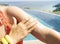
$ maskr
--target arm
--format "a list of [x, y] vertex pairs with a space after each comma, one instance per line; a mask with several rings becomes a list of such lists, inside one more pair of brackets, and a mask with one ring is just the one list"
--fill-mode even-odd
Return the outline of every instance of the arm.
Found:
[[31, 31], [32, 35], [33, 35], [40, 40], [48, 44], [60, 44], [60, 33], [52, 29], [47, 27], [42, 24], [37, 24], [35, 30], [34, 29], [32, 33]]
[[[35, 30], [32, 31], [34, 32], [31, 32], [35, 37], [44, 42], [48, 44], [60, 44], [60, 34], [56, 31], [45, 26], [40, 23], [36, 24]], [[20, 22], [20, 21], [29, 19], [31, 16], [28, 15], [30, 14], [28, 14], [21, 9], [17, 7], [9, 7], [7, 10], [8, 13], [10, 13], [17, 18], [18, 22]]]

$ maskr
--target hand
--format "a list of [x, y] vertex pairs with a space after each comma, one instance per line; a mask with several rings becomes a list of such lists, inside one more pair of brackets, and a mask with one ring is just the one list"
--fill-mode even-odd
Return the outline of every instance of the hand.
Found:
[[[35, 26], [34, 25], [36, 24], [36, 22], [34, 22], [35, 20], [33, 21], [33, 18], [30, 17], [29, 15], [27, 17], [29, 16], [29, 18], [31, 18], [31, 20], [28, 20], [28, 19], [24, 19], [21, 22], [18, 23], [18, 25], [17, 24], [16, 25], [14, 25], [14, 21], [13, 21], [13, 18], [12, 18], [13, 16], [12, 15], [9, 15], [10, 13], [8, 12], [8, 9], [9, 7], [4, 6], [3, 7], [1, 6], [1, 10], [0, 11], [2, 11], [3, 12], [3, 14], [7, 20], [13, 22], [11, 24], [13, 24], [13, 25], [10, 32], [9, 35], [15, 41], [16, 44], [19, 40], [21, 40], [26, 37], [34, 29]], [[18, 36], [16, 36], [18, 34]], [[25, 27], [23, 28], [23, 27]], [[13, 32], [15, 32], [13, 33]], [[26, 17], [26, 16], [25, 16]], [[11, 20], [12, 19], [12, 20]], [[32, 20], [32, 21], [31, 21]]]
[[[22, 40], [24, 38], [32, 31], [34, 27], [32, 27], [35, 23], [30, 24], [27, 26], [23, 23], [21, 22], [19, 23], [17, 24], [19, 25], [13, 25], [10, 32], [9, 36], [11, 37], [14, 42], [14, 43], [18, 43], [17, 42]], [[28, 26], [29, 26], [29, 27], [28, 28]]]
[[[33, 22], [32, 17], [30, 21], [29, 19], [27, 22], [24, 20], [20, 22], [17, 24], [13, 25], [9, 34], [9, 35], [14, 41], [14, 43], [18, 43], [16, 42], [20, 41], [28, 35], [35, 27], [34, 24], [35, 26], [36, 22]], [[36, 21], [36, 20], [35, 19], [35, 21]]]
[[[40, 23], [36, 23], [38, 24], [35, 24], [35, 28], [34, 29], [31, 33], [37, 38], [42, 41], [48, 44], [60, 44], [60, 33], [52, 29], [47, 27]], [[17, 17], [15, 18], [19, 21], [17, 22], [21, 22], [22, 20], [27, 21], [25, 20], [30, 20], [31, 16], [25, 12], [21, 9], [17, 7], [13, 6], [12, 8], [11, 6], [7, 8], [7, 12], [11, 14], [12, 16]]]

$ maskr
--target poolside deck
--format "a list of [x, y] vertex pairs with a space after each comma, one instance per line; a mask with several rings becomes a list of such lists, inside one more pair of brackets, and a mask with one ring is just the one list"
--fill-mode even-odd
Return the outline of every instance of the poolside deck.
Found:
[[23, 44], [46, 44], [38, 40], [27, 40], [29, 41], [24, 41]]

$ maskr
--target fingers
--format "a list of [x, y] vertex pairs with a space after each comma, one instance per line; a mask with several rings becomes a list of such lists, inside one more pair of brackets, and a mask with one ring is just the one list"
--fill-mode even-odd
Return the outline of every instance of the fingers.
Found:
[[16, 17], [19, 22], [23, 20], [28, 20], [31, 16], [25, 12], [21, 9], [17, 7], [13, 6], [9, 6], [7, 9], [7, 13], [15, 17]]
[[29, 30], [33, 28], [36, 23], [35, 19], [31, 18], [32, 19], [28, 20], [25, 24], [28, 29]]
[[28, 34], [29, 33], [33, 30], [34, 30], [36, 26], [35, 25], [37, 24], [37, 20], [33, 18], [31, 18], [25, 22], [21, 22], [27, 27]]

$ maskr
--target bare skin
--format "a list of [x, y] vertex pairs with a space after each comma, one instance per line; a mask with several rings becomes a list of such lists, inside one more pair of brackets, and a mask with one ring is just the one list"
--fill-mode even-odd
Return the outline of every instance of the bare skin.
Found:
[[[6, 11], [8, 7], [5, 7], [5, 6], [0, 6], [1, 9], [0, 9], [0, 13], [2, 12], [2, 14], [3, 16], [1, 16], [1, 14], [0, 15], [1, 17], [3, 17], [2, 19], [5, 19], [6, 21], [9, 21], [11, 25], [11, 30], [10, 30], [10, 33], [8, 35], [12, 39], [12, 41], [10, 41], [10, 44], [15, 44], [20, 41], [27, 36], [33, 30], [35, 24], [36, 24], [36, 22], [31, 21], [32, 19], [28, 21], [23, 20], [17, 24], [17, 20], [15, 18], [13, 19], [13, 17], [8, 14], [7, 14], [7, 11]], [[4, 36], [7, 35], [5, 30], [5, 25], [3, 23], [2, 26], [0, 26], [0, 38], [3, 38]], [[0, 20], [2, 21], [1, 19]], [[4, 18], [4, 17], [6, 17]], [[4, 21], [6, 23], [6, 22]], [[4, 16], [4, 17], [3, 16]], [[7, 19], [7, 20], [6, 19]], [[8, 22], [7, 22], [8, 23]], [[8, 41], [9, 41], [9, 40]]]
[[[49, 28], [38, 22], [37, 21], [37, 25], [36, 23], [35, 26], [34, 30], [30, 33], [40, 40], [48, 44], [60, 44], [60, 33], [50, 28]], [[13, 6], [9, 6], [11, 7], [7, 7], [6, 12], [12, 16], [16, 17], [16, 18], [18, 21], [18, 23], [22, 21], [22, 20], [26, 20], [30, 18], [31, 16], [25, 12], [21, 9], [17, 7]]]

